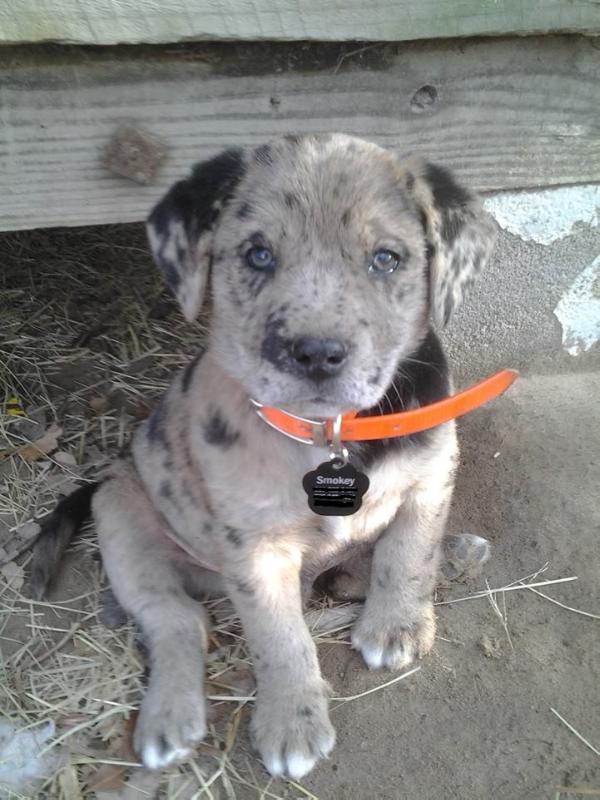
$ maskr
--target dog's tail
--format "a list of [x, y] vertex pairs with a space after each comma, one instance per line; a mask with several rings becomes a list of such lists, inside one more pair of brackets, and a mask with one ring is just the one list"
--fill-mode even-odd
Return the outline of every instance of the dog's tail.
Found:
[[101, 483], [97, 482], [84, 484], [69, 495], [62, 498], [54, 510], [42, 522], [40, 534], [34, 545], [30, 583], [30, 592], [32, 597], [37, 600], [43, 599], [51, 583], [56, 576], [63, 555], [72, 538], [90, 515], [92, 498]]

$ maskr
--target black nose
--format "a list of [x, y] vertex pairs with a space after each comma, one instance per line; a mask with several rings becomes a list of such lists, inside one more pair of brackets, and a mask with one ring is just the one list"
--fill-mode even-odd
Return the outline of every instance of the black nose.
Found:
[[311, 378], [318, 379], [332, 377], [339, 373], [347, 357], [348, 351], [344, 343], [336, 339], [330, 338], [317, 338], [303, 337], [294, 341], [291, 346], [291, 355], [299, 370]]

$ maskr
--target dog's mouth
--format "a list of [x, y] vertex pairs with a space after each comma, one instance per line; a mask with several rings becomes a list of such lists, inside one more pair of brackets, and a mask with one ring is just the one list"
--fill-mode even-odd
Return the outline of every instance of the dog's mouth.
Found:
[[387, 390], [390, 366], [384, 362], [376, 369], [370, 364], [364, 369], [357, 368], [344, 370], [342, 374], [324, 379], [316, 380], [290, 375], [284, 371], [260, 370], [248, 376], [244, 383], [254, 400], [266, 406], [277, 408], [297, 416], [309, 419], [329, 419], [351, 411], [364, 411], [377, 405]]
[[323, 397], [318, 396], [309, 399], [302, 403], [294, 404], [297, 410], [287, 409], [283, 409], [300, 416], [317, 420], [333, 418], [351, 409], [348, 404], [341, 404], [335, 403]]
[[349, 400], [330, 396], [318, 395], [305, 397], [297, 396], [253, 398], [264, 405], [277, 408], [292, 415], [306, 419], [317, 420], [329, 419], [354, 409], [355, 405]]

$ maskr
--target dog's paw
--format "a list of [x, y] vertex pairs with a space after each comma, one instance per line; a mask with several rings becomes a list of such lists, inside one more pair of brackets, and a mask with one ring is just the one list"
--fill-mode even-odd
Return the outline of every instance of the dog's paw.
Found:
[[369, 669], [386, 668], [392, 670], [399, 670], [405, 667], [415, 659], [423, 656], [431, 650], [435, 636], [435, 617], [432, 603], [428, 603], [421, 608], [416, 619], [409, 621], [387, 611], [377, 612], [365, 608], [352, 630], [351, 639], [353, 648], [360, 651]]
[[189, 756], [206, 734], [206, 724], [205, 701], [201, 694], [192, 696], [192, 692], [171, 693], [158, 696], [158, 692], [149, 691], [143, 700], [134, 734], [134, 749], [146, 768], [155, 770], [165, 768]]
[[285, 696], [269, 696], [259, 697], [252, 721], [252, 731], [254, 743], [261, 755], [266, 768], [271, 775], [278, 777], [283, 776], [298, 780], [308, 773], [320, 759], [329, 755], [335, 745], [335, 732], [329, 719], [327, 707], [329, 704], [323, 687], [311, 691], [290, 693]]

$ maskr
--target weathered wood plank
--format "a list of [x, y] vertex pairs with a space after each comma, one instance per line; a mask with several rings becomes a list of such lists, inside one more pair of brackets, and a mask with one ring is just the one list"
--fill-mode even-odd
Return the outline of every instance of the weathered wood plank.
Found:
[[417, 39], [552, 32], [600, 32], [600, 8], [594, 0], [414, 0], [254, 0], [100, 0], [3, 0], [0, 10], [0, 42], [16, 43], [53, 41], [86, 44], [159, 43], [213, 39], [268, 40], [377, 40], [400, 41]]
[[[369, 61], [359, 70], [351, 57], [340, 61], [340, 46], [282, 45], [272, 58], [263, 45], [239, 45], [235, 48], [219, 44], [181, 52], [120, 53], [60, 50], [51, 62], [18, 52], [0, 51], [0, 228], [7, 229], [133, 221], [143, 218], [164, 187], [187, 172], [192, 163], [230, 145], [254, 145], [282, 132], [343, 131], [371, 139], [402, 152], [418, 151], [452, 168], [479, 191], [600, 181], [600, 51], [584, 37], [547, 37], [529, 39], [393, 45], [372, 49]], [[111, 174], [102, 163], [102, 150], [121, 123], [135, 123], [165, 144], [167, 156], [154, 186], [142, 186]], [[283, 48], [287, 61], [279, 60]]]

